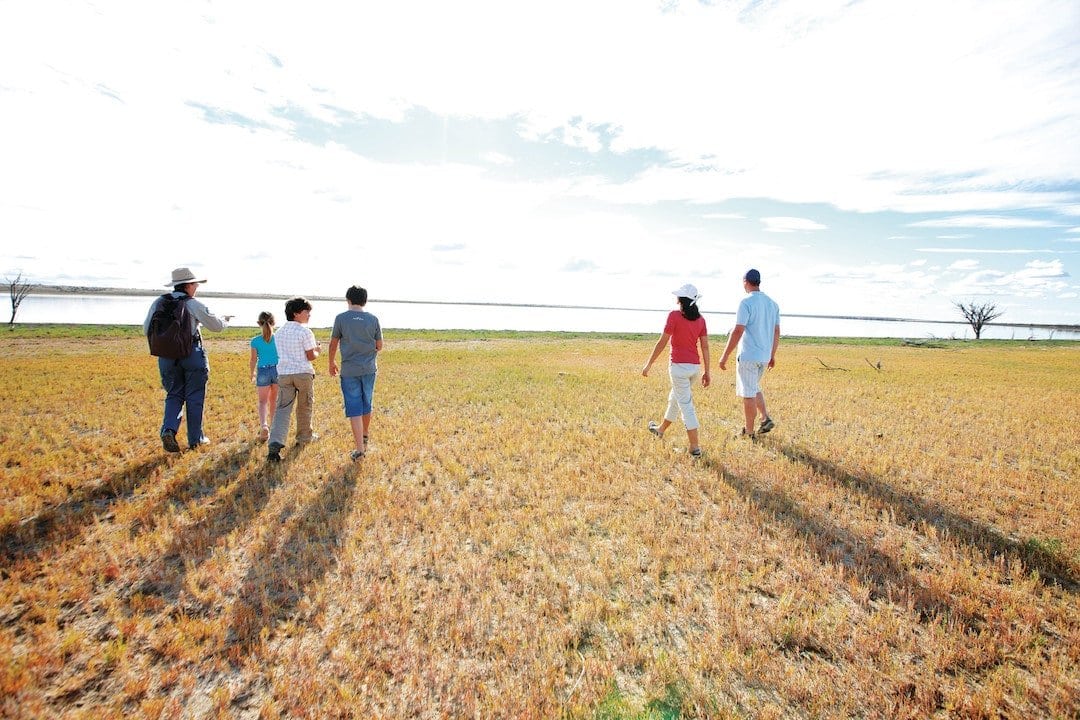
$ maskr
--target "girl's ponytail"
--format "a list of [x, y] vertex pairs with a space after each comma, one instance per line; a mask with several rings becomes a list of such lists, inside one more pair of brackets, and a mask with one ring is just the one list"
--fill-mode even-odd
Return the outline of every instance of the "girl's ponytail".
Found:
[[258, 324], [261, 328], [264, 341], [269, 342], [272, 337], [275, 320], [273, 314], [265, 311], [262, 311], [258, 317]]

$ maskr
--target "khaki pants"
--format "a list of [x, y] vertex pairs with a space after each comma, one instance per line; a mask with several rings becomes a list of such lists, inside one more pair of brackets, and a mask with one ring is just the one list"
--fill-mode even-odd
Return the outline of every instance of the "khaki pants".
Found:
[[301, 374], [288, 374], [279, 376], [279, 392], [277, 405], [270, 433], [269, 442], [284, 446], [291, 422], [293, 407], [296, 406], [297, 425], [296, 440], [301, 443], [310, 441], [313, 436], [312, 422], [314, 398], [314, 375], [306, 372]]

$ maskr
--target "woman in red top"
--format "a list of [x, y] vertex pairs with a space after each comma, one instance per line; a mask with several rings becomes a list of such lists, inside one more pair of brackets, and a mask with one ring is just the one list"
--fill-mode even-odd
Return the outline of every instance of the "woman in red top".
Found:
[[[698, 431], [699, 425], [691, 393], [691, 385], [700, 375], [703, 388], [711, 383], [708, 338], [705, 320], [701, 315], [696, 302], [701, 296], [693, 285], [687, 284], [672, 293], [678, 298], [680, 309], [669, 314], [663, 333], [658, 340], [648, 361], [641, 371], [645, 377], [670, 340], [671, 350], [669, 372], [672, 386], [663, 423], [648, 422], [649, 431], [661, 438], [670, 425], [681, 415], [687, 431], [691, 456], [701, 457]], [[697, 350], [699, 342], [701, 350], [700, 357]]]

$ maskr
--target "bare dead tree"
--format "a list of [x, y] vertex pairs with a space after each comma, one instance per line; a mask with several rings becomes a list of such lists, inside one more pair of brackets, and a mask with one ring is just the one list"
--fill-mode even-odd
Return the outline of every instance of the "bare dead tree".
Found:
[[974, 331], [976, 340], [980, 339], [982, 330], [984, 325], [1001, 316], [1004, 312], [997, 309], [996, 304], [988, 302], [979, 304], [972, 301], [967, 303], [959, 302], [953, 303], [961, 312]]
[[38, 285], [27, 280], [24, 280], [21, 272], [19, 272], [14, 280], [4, 277], [8, 282], [12, 308], [11, 315], [9, 322], [9, 330], [14, 328], [13, 327], [18, 309], [22, 302]]

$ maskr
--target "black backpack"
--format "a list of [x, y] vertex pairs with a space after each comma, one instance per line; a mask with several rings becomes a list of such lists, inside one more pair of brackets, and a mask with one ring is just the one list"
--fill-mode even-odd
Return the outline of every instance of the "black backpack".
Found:
[[194, 336], [191, 317], [187, 307], [188, 294], [176, 297], [169, 293], [162, 295], [151, 318], [147, 335], [150, 355], [170, 359], [182, 359], [191, 354], [194, 343]]

